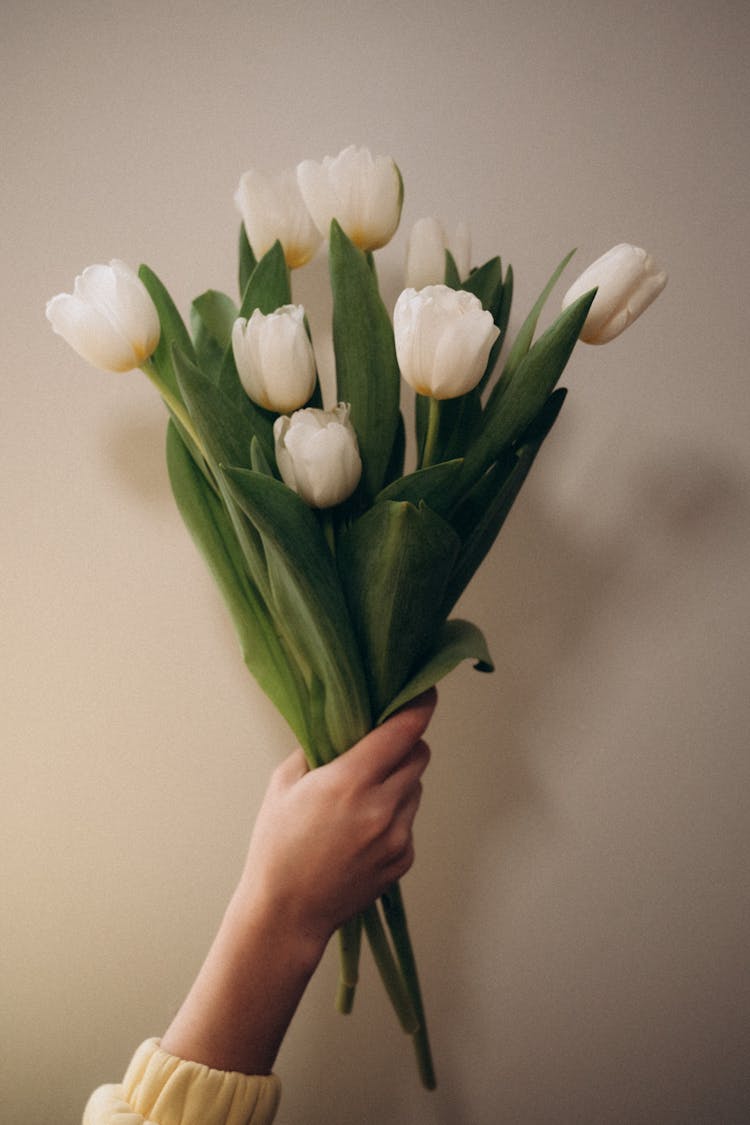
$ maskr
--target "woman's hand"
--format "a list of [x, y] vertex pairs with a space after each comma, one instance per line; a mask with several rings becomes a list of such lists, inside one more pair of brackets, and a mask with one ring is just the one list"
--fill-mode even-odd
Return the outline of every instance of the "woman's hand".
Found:
[[421, 778], [430, 756], [422, 737], [437, 704], [434, 688], [397, 713], [334, 762], [309, 772], [301, 751], [296, 751], [275, 770], [255, 825], [243, 873], [202, 969], [160, 1045], [169, 1053], [218, 1069], [261, 1075], [270, 1072], [289, 1023], [330, 937], [338, 926], [369, 905], [410, 867], [414, 856], [412, 828], [421, 797]]
[[406, 873], [414, 859], [412, 828], [422, 792], [421, 779], [431, 753], [422, 738], [436, 705], [436, 693], [433, 689], [387, 720], [336, 761], [309, 772], [299, 749], [283, 762], [274, 773], [257, 820], [238, 894], [265, 901], [265, 908], [286, 919], [288, 926], [324, 945], [339, 925], [372, 903], [388, 886]]

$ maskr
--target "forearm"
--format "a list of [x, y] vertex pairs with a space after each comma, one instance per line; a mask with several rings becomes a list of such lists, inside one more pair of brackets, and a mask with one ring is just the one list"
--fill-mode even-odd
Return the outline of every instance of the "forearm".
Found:
[[160, 1043], [171, 1054], [218, 1069], [258, 1075], [270, 1073], [285, 1033], [307, 985], [325, 949], [325, 940], [303, 932], [288, 919], [281, 904], [269, 902], [256, 892], [249, 895], [241, 884], [229, 905], [216, 938], [198, 976], [182, 1006]]

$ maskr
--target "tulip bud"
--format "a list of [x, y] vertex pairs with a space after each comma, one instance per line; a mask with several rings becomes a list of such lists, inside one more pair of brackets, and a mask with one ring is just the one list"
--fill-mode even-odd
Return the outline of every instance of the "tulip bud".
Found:
[[644, 249], [624, 243], [612, 248], [588, 267], [570, 288], [563, 299], [562, 306], [566, 308], [587, 291], [597, 287], [597, 292], [580, 334], [580, 340], [590, 344], [602, 344], [612, 340], [637, 319], [655, 299], [666, 285], [668, 276]]
[[265, 409], [279, 413], [295, 410], [309, 401], [316, 384], [316, 368], [313, 350], [304, 322], [304, 310], [302, 306], [286, 305], [269, 314], [264, 314], [257, 308], [248, 320], [238, 317], [232, 327], [232, 348], [239, 376], [247, 395]]
[[333, 507], [349, 497], [357, 486], [362, 472], [362, 465], [355, 431], [349, 419], [349, 405], [341, 403], [332, 411], [308, 408], [277, 418], [273, 427], [277, 465], [284, 482], [312, 507], [319, 508]]
[[261, 258], [277, 240], [281, 242], [287, 265], [291, 270], [300, 267], [312, 258], [321, 242], [321, 237], [303, 201], [294, 172], [286, 172], [276, 176], [268, 176], [256, 170], [249, 170], [242, 175], [234, 199], [243, 221], [248, 240], [256, 257]]
[[418, 291], [412, 288], [404, 289], [396, 303], [393, 320], [397, 359], [403, 377], [417, 393], [439, 399], [453, 398], [471, 391], [480, 380], [486, 368], [490, 351], [499, 334], [492, 317], [475, 295], [443, 285], [433, 285]]
[[371, 251], [386, 245], [392, 237], [399, 223], [403, 198], [403, 186], [399, 170], [391, 157], [383, 156], [373, 157], [368, 149], [350, 146], [334, 158], [326, 156], [322, 162], [304, 161], [297, 166], [298, 183], [306, 204], [320, 232], [327, 237], [331, 222], [335, 218], [351, 241], [363, 251]]
[[107, 265], [90, 265], [75, 280], [73, 294], [57, 294], [46, 304], [46, 315], [54, 330], [84, 359], [102, 370], [113, 372], [124, 372], [140, 366], [155, 352], [160, 336], [160, 325], [156, 307], [138, 275], [122, 261], [113, 260]]
[[412, 227], [408, 240], [405, 271], [405, 286], [420, 289], [432, 284], [441, 284], [445, 281], [446, 265], [446, 249], [452, 253], [460, 279], [466, 278], [470, 270], [470, 237], [468, 227], [462, 223], [458, 225], [452, 238], [447, 237], [445, 229], [437, 218], [429, 217], [418, 220]]

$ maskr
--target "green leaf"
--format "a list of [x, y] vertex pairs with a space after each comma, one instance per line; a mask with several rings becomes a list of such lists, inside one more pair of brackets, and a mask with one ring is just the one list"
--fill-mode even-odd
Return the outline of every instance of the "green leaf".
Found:
[[256, 436], [252, 437], [250, 450], [251, 454], [251, 468], [255, 471], [271, 477], [277, 476], [274, 470], [274, 466], [268, 461]]
[[376, 496], [385, 481], [399, 427], [400, 374], [397, 362], [390, 318], [380, 296], [376, 278], [369, 266], [366, 255], [356, 248], [335, 220], [331, 223], [329, 259], [333, 300], [333, 339], [335, 355], [338, 401], [351, 403], [351, 420], [357, 433], [363, 464], [363, 487], [368, 497]]
[[229, 463], [251, 468], [253, 438], [257, 438], [264, 453], [266, 447], [256, 423], [263, 420], [249, 399], [239, 407], [178, 350], [174, 352], [174, 361], [178, 372], [180, 387], [204, 453], [230, 517], [250, 575], [264, 597], [269, 591], [266, 561], [260, 537], [253, 526], [244, 516], [229, 495], [221, 474], [221, 467]]
[[272, 423], [269, 415], [256, 406], [246, 395], [236, 400], [215, 384], [193, 363], [180, 352], [175, 352], [174, 361], [178, 374], [180, 388], [213, 469], [217, 471], [221, 464], [232, 464], [249, 468], [251, 444], [254, 435], [258, 440], [268, 461], [274, 461]]
[[[439, 423], [437, 447], [438, 460], [448, 460], [463, 457], [470, 445], [472, 438], [481, 419], [481, 409], [480, 385], [464, 395], [449, 399], [439, 401]], [[488, 363], [487, 374], [491, 370]]]
[[459, 538], [448, 523], [424, 505], [417, 507], [407, 502], [385, 501], [374, 506], [340, 536], [337, 556], [341, 577], [353, 619], [369, 680], [374, 712], [378, 713], [401, 688], [432, 643], [443, 618], [441, 609], [445, 588], [460, 545]]
[[406, 436], [403, 415], [399, 412], [397, 429], [392, 448], [390, 461], [387, 467], [384, 482], [387, 484], [394, 481], [403, 475], [406, 450]]
[[514, 281], [512, 266], [508, 265], [498, 303], [492, 310], [495, 323], [500, 331], [500, 335], [493, 349], [499, 353], [505, 340], [512, 304]]
[[231, 333], [234, 322], [238, 315], [238, 309], [230, 297], [216, 290], [208, 290], [193, 301], [191, 309], [191, 321], [198, 364], [202, 369], [213, 376], [217, 376], [222, 367], [227, 349], [231, 347]]
[[244, 292], [239, 314], [242, 318], [249, 318], [256, 308], [266, 314], [273, 312], [282, 306], [291, 303], [291, 292], [289, 270], [286, 264], [281, 243], [277, 240], [271, 249], [260, 259], [248, 280]]
[[552, 274], [524, 322], [515, 339], [507, 359], [501, 379], [493, 393], [502, 394], [505, 383], [509, 382], [522, 359], [528, 352], [531, 346], [539, 317], [548, 298], [563, 271], [576, 251], [572, 249], [562, 260]]
[[[500, 334], [491, 349], [486, 367], [478, 386], [471, 394], [472, 406], [472, 420], [474, 416], [474, 408], [479, 409], [480, 397], [492, 374], [502, 347], [509, 308], [505, 307], [503, 299], [504, 293], [501, 259], [496, 256], [477, 269], [472, 271], [460, 287], [477, 296], [485, 310], [490, 312], [496, 325], [500, 329]], [[454, 444], [450, 449], [451, 455], [457, 456], [464, 451], [465, 446], [459, 447]], [[511, 273], [511, 290], [512, 294], [512, 271]], [[466, 400], [470, 396], [463, 396]]]
[[278, 626], [284, 631], [288, 644], [301, 654], [324, 689], [326, 722], [332, 743], [337, 753], [343, 752], [366, 733], [371, 723], [365, 677], [349, 614], [333, 560], [316, 516], [299, 497], [281, 482], [257, 472], [226, 466], [223, 474], [235, 500], [261, 535], [268, 563]]
[[501, 398], [491, 398], [484, 412], [480, 429], [467, 454], [464, 463], [464, 483], [469, 486], [479, 479], [490, 465], [521, 436], [539, 412], [559, 379], [572, 352], [595, 294], [592, 290], [569, 306], [534, 344], [520, 362], [511, 377]]
[[458, 290], [461, 286], [461, 280], [454, 256], [447, 248], [445, 254], [445, 258], [446, 264], [445, 269], [444, 282], [448, 287]]
[[167, 433], [167, 466], [173, 493], [180, 513], [190, 534], [204, 558], [229, 610], [240, 642], [245, 664], [260, 686], [283, 715], [302, 744], [310, 743], [300, 691], [267, 609], [246, 572], [243, 557], [228, 514], [220, 499], [193, 461], [174, 424], [170, 422]]
[[502, 266], [500, 257], [494, 257], [482, 266], [472, 271], [462, 283], [460, 288], [473, 294], [481, 301], [483, 308], [493, 313], [498, 304], [502, 286]]
[[450, 519], [462, 540], [462, 547], [447, 587], [444, 608], [446, 614], [450, 612], [495, 541], [529, 472], [542, 444], [558, 415], [567, 392], [561, 387], [551, 395], [530, 427], [520, 440], [517, 451], [508, 450], [500, 460], [494, 463], [468, 493]]
[[454, 497], [454, 486], [458, 480], [462, 463], [461, 458], [439, 463], [424, 469], [419, 470], [395, 480], [379, 493], [375, 502], [390, 500], [395, 501], [406, 501], [416, 506], [422, 502], [439, 514], [444, 514], [451, 508]]
[[443, 625], [429, 653], [413, 676], [378, 717], [379, 724], [397, 710], [437, 683], [465, 659], [473, 659], [477, 662], [475, 666], [477, 670], [488, 673], [495, 669], [483, 635], [479, 628], [470, 622], [459, 619], [451, 619]]
[[240, 226], [238, 242], [238, 280], [240, 299], [243, 297], [248, 282], [257, 264], [257, 261], [246, 234], [244, 222]]
[[161, 333], [158, 346], [151, 358], [151, 363], [167, 393], [166, 397], [171, 396], [180, 401], [180, 393], [176, 375], [172, 361], [172, 350], [176, 345], [192, 362], [196, 359], [192, 341], [183, 321], [168, 291], [154, 272], [143, 263], [139, 268], [138, 275], [149, 293], [156, 307], [161, 327]]

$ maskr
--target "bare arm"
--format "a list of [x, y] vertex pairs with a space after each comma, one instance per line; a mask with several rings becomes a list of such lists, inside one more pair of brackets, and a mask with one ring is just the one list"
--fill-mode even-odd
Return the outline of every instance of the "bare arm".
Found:
[[253, 1074], [269, 1074], [287, 1028], [328, 941], [339, 925], [375, 900], [391, 883], [404, 875], [413, 861], [412, 827], [421, 796], [421, 777], [430, 757], [422, 737], [436, 704], [434, 689], [389, 719], [338, 760], [308, 772], [301, 750], [294, 753], [275, 770], [254, 828], [244, 870], [203, 967], [185, 1001], [160, 1043], [171, 1054], [218, 1069]]

